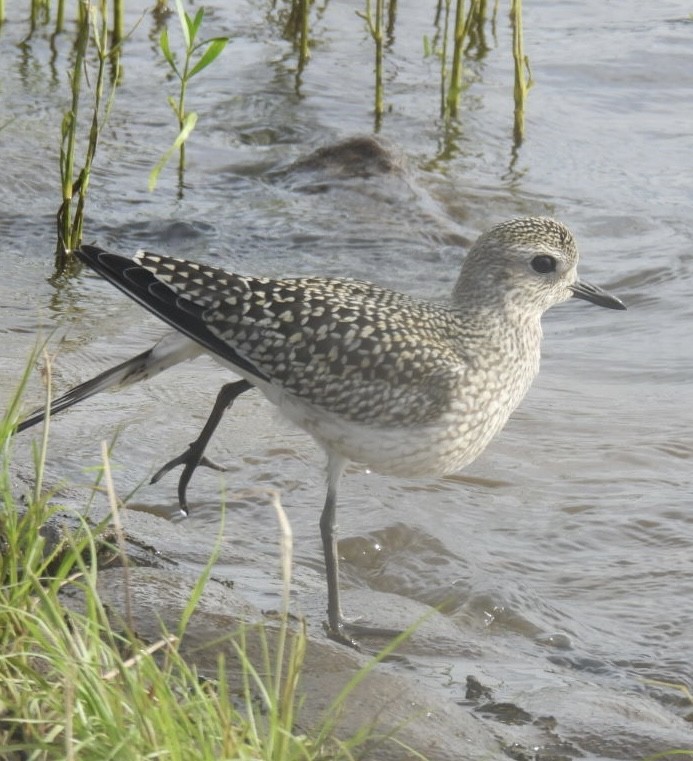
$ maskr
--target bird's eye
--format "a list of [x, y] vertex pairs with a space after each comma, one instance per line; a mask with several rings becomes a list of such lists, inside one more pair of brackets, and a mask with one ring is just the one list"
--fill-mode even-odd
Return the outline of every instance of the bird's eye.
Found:
[[532, 259], [531, 264], [532, 267], [537, 273], [544, 274], [555, 271], [556, 267], [556, 261], [554, 257], [547, 255], [538, 255]]

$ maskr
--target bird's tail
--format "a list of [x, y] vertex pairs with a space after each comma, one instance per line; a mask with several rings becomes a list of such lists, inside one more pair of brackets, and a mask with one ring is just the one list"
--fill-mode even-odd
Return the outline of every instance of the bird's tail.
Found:
[[[79, 402], [109, 388], [121, 388], [142, 380], [148, 379], [182, 361], [193, 358], [201, 353], [200, 347], [189, 339], [178, 333], [169, 333], [150, 349], [118, 365], [75, 387], [51, 402], [50, 409], [51, 415], [66, 409]], [[20, 432], [43, 421], [47, 415], [45, 407], [36, 410], [18, 425], [16, 431]]]

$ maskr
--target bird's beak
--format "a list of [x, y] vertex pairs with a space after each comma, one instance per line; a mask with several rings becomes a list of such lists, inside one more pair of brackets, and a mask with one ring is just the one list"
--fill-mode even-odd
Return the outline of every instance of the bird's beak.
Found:
[[625, 310], [626, 307], [621, 300], [599, 287], [586, 282], [577, 281], [569, 287], [573, 291], [573, 296], [593, 303], [600, 306], [612, 309]]

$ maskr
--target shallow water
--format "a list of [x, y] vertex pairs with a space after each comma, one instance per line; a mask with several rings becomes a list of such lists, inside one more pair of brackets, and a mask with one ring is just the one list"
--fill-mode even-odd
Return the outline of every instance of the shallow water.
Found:
[[[405, 170], [385, 176], [342, 178], [291, 165], [322, 145], [373, 130], [370, 44], [352, 3], [326, 4], [316, 21], [314, 54], [296, 89], [295, 55], [264, 3], [215, 4], [207, 32], [233, 37], [222, 58], [190, 85], [190, 104], [201, 116], [189, 145], [184, 193], [178, 198], [174, 167], [165, 170], [156, 193], [146, 192], [147, 174], [176, 132], [164, 95], [175, 91], [162, 60], [151, 66], [156, 25], [146, 16], [128, 41], [123, 75], [92, 178], [85, 238], [125, 253], [141, 246], [258, 274], [318, 273], [368, 279], [424, 297], [447, 298], [466, 244], [494, 222], [514, 215], [551, 214], [570, 224], [582, 249], [582, 276], [617, 293], [630, 307], [624, 314], [569, 302], [546, 315], [543, 371], [520, 409], [482, 458], [460, 475], [428, 480], [389, 479], [353, 469], [343, 481], [339, 519], [345, 586], [373, 608], [348, 611], [377, 617], [383, 592], [441, 608], [459, 630], [459, 641], [436, 644], [413, 659], [417, 675], [458, 701], [464, 698], [465, 676], [472, 671], [526, 708], [558, 714], [565, 735], [590, 758], [626, 758], [649, 736], [653, 752], [682, 744], [691, 726], [678, 718], [693, 710], [674, 690], [647, 687], [642, 679], [693, 683], [693, 356], [691, 340], [693, 269], [691, 147], [693, 52], [688, 4], [672, 1], [639, 7], [595, 2], [526, 4], [525, 43], [535, 81], [527, 105], [526, 141], [516, 150], [512, 140], [512, 73], [507, 19], [500, 15], [485, 59], [467, 64], [470, 80], [458, 126], [447, 131], [437, 118], [436, 61], [422, 59], [422, 35], [433, 35], [433, 12], [422, 3], [400, 2], [394, 41], [386, 63], [386, 113], [380, 134], [401, 152]], [[57, 39], [55, 55], [43, 30], [26, 41], [27, 22], [11, 8], [0, 36], [2, 118], [0, 171], [5, 186], [0, 205], [0, 312], [2, 401], [9, 396], [39, 336], [64, 337], [52, 371], [58, 392], [146, 348], [163, 332], [160, 324], [87, 272], [58, 286], [50, 283], [58, 192], [57, 151], [71, 45], [66, 37]], [[296, 536], [296, 610], [320, 611], [322, 561], [317, 523], [324, 492], [321, 453], [307, 437], [279, 420], [263, 401], [249, 396], [239, 401], [212, 446], [214, 458], [231, 466], [226, 476], [200, 472], [192, 482], [189, 546], [181, 549], [181, 561], [199, 566], [208, 555], [219, 527], [219, 488], [259, 490], [229, 500], [220, 573], [226, 573], [262, 608], [278, 606], [277, 524], [262, 489], [279, 487]], [[53, 421], [48, 479], [86, 482], [85, 466], [98, 461], [99, 440], [119, 432], [114, 454], [118, 490], [125, 496], [195, 437], [227, 372], [202, 359], [119, 395], [99, 396]], [[614, 719], [612, 695], [647, 695], [664, 705], [667, 720]], [[174, 514], [177, 479], [171, 475], [156, 486], [143, 486], [133, 500], [146, 511]], [[29, 473], [29, 434], [16, 438], [15, 467]], [[556, 698], [562, 688], [581, 691], [565, 717]], [[42, 399], [39, 378], [32, 378], [27, 407]], [[133, 25], [141, 12], [131, 2], [128, 20]]]

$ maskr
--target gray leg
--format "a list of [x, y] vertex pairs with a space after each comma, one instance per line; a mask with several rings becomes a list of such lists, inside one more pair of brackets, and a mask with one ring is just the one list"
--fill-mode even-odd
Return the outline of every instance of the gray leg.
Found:
[[344, 623], [339, 596], [339, 577], [338, 556], [336, 534], [336, 519], [337, 489], [340, 477], [347, 463], [344, 459], [330, 453], [328, 457], [328, 486], [326, 499], [320, 520], [320, 528], [325, 561], [328, 599], [326, 631], [329, 637], [357, 648], [357, 643], [347, 636], [344, 632]]
[[339, 594], [339, 571], [336, 527], [337, 486], [347, 462], [339, 456], [330, 453], [328, 457], [328, 486], [326, 499], [320, 520], [320, 527], [325, 560], [328, 594], [327, 621], [325, 628], [329, 638], [360, 650], [359, 642], [350, 635], [373, 636], [390, 639], [402, 634], [401, 630], [373, 627], [346, 621], [342, 613]]
[[183, 471], [179, 480], [178, 489], [179, 504], [182, 511], [187, 515], [188, 509], [186, 494], [187, 487], [194, 472], [198, 466], [205, 466], [220, 470], [224, 469], [204, 457], [204, 450], [226, 411], [238, 396], [254, 386], [244, 379], [236, 382], [225, 384], [220, 390], [212, 410], [198, 438], [190, 444], [187, 450], [177, 457], [166, 463], [152, 478], [150, 483], [156, 483], [167, 473], [178, 465], [184, 465]]

